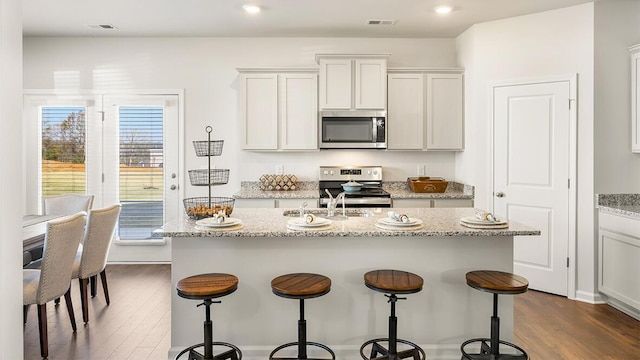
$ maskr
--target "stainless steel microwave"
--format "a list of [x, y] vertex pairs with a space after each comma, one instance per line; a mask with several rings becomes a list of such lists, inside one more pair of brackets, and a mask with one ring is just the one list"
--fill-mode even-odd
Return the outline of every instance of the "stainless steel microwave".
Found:
[[320, 112], [319, 133], [319, 138], [320, 149], [387, 149], [386, 111], [355, 111], [324, 111]]

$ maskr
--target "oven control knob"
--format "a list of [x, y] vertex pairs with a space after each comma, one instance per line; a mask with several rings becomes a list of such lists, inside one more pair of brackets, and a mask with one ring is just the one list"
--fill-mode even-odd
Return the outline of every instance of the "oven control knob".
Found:
[[323, 170], [323, 175], [327, 175], [328, 174], [328, 170]]
[[373, 175], [377, 176], [378, 175], [378, 171], [377, 170], [373, 170]]

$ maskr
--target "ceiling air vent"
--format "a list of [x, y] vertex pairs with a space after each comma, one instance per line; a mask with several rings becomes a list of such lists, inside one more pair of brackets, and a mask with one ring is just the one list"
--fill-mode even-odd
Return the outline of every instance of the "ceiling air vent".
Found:
[[370, 25], [394, 25], [396, 21], [397, 20], [369, 20], [367, 24]]
[[98, 24], [96, 25], [89, 25], [90, 28], [99, 29], [117, 29], [116, 27], [110, 24]]

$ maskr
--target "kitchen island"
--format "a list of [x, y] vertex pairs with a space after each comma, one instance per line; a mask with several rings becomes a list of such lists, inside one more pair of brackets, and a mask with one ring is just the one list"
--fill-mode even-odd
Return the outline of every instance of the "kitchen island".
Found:
[[[465, 208], [444, 209], [418, 208], [393, 210], [423, 221], [422, 229], [405, 231], [383, 230], [376, 227], [376, 221], [386, 216], [387, 209], [371, 209], [372, 216], [334, 220], [331, 229], [319, 231], [295, 231], [287, 229], [287, 223], [292, 217], [283, 216], [284, 209], [235, 209], [231, 217], [242, 220], [242, 229], [230, 231], [203, 231], [196, 229], [195, 221], [186, 219], [165, 225], [156, 235], [172, 237], [172, 284], [182, 278], [199, 273], [218, 272], [234, 274], [239, 278], [238, 290], [213, 307], [214, 340], [230, 342], [242, 349], [245, 359], [265, 359], [276, 346], [297, 339], [298, 302], [277, 297], [271, 292], [270, 283], [274, 277], [290, 272], [310, 272], [322, 274], [332, 278], [330, 294], [306, 302], [308, 340], [324, 343], [334, 350], [338, 359], [351, 360], [360, 359], [359, 348], [366, 340], [386, 336], [389, 307], [384, 296], [365, 287], [362, 276], [369, 270], [391, 268], [413, 272], [423, 277], [425, 283], [422, 292], [409, 295], [397, 305], [398, 335], [422, 346], [429, 359], [459, 358], [459, 346], [466, 339], [488, 335], [492, 296], [467, 287], [464, 274], [469, 270], [484, 269], [513, 271], [513, 235], [539, 235], [539, 231], [511, 222], [508, 229], [476, 230], [459, 225], [460, 218], [473, 215], [477, 209]], [[173, 289], [170, 358], [183, 348], [202, 341], [203, 309], [196, 307], [197, 302], [179, 298]], [[511, 296], [503, 296], [500, 303], [501, 335], [506, 340], [513, 340], [513, 304]], [[297, 209], [290, 209], [289, 213], [295, 216]]]

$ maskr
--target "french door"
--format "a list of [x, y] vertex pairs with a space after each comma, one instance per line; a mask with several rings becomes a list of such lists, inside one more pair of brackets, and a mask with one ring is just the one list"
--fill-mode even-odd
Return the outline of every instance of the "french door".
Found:
[[[162, 262], [170, 260], [170, 247], [167, 239], [153, 237], [152, 232], [166, 222], [176, 219], [181, 212], [179, 182], [181, 177], [179, 171], [181, 123], [179, 113], [180, 92], [173, 94], [77, 95], [64, 96], [48, 94], [25, 94], [25, 148], [26, 171], [25, 200], [26, 213], [38, 213], [42, 195], [61, 193], [86, 193], [95, 195], [94, 208], [106, 206], [116, 203], [122, 204], [122, 209], [108, 261], [136, 262], [143, 261]], [[69, 124], [75, 124], [73, 134], [83, 134], [72, 138], [64, 133], [60, 135], [60, 129], [68, 129]], [[60, 151], [71, 147], [76, 150], [70, 155]]]

